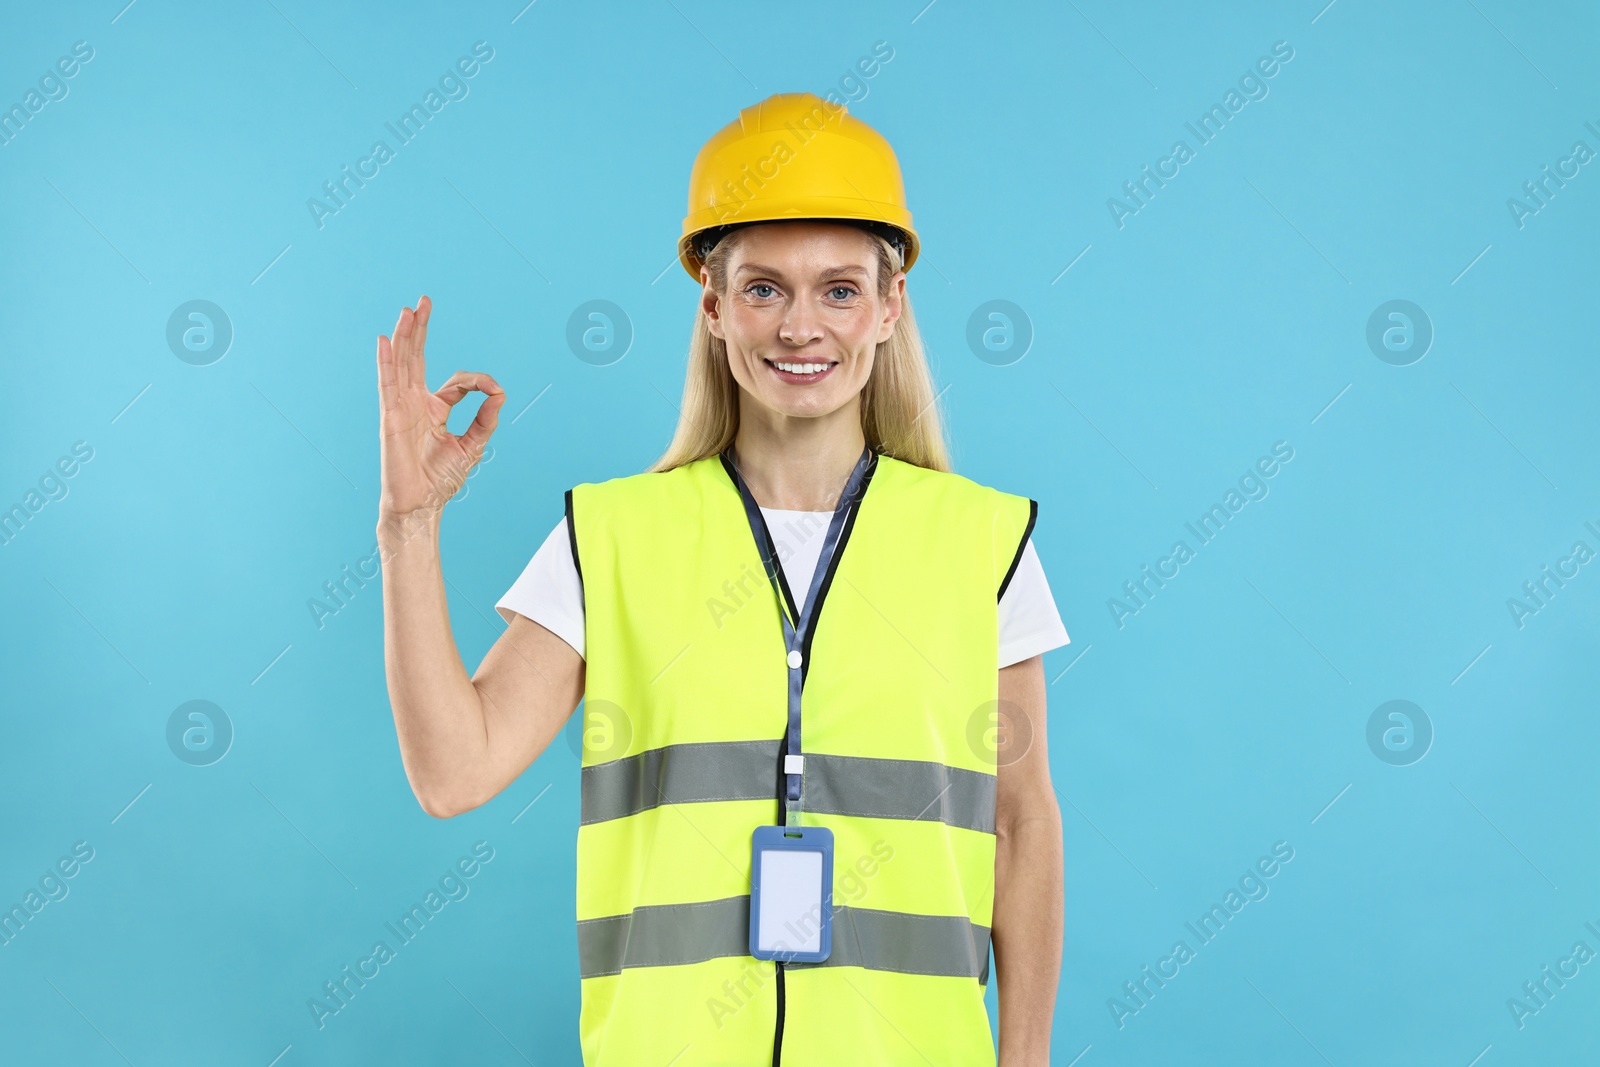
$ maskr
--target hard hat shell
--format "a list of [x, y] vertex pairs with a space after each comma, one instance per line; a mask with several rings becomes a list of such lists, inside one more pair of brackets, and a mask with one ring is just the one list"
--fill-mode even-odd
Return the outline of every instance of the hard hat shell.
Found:
[[777, 94], [740, 111], [739, 117], [712, 136], [701, 149], [691, 171], [687, 211], [678, 245], [680, 263], [698, 283], [703, 259], [695, 238], [702, 234], [717, 238], [732, 227], [749, 223], [795, 219], [835, 219], [857, 223], [903, 244], [905, 271], [916, 261], [920, 245], [906, 201], [899, 162], [887, 140], [868, 124], [849, 115], [845, 105], [831, 103], [809, 92]]

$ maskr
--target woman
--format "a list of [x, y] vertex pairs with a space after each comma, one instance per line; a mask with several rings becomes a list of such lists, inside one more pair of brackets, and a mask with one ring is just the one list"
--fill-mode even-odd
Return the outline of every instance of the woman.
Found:
[[[425, 296], [378, 345], [383, 432], [381, 521], [388, 685], [407, 776], [425, 811], [446, 818], [488, 802], [540, 755], [586, 696], [577, 892], [582, 1051], [586, 1064], [995, 1064], [984, 997], [991, 940], [1000, 986], [1001, 1067], [1047, 1064], [1063, 922], [1060, 819], [1048, 773], [1042, 652], [1068, 642], [1031, 543], [1035, 503], [950, 474], [931, 383], [904, 282], [919, 250], [895, 156], [880, 134], [811, 94], [785, 94], [749, 108], [703, 147], [694, 168], [679, 259], [701, 288], [680, 421], [672, 444], [649, 472], [568, 490], [565, 516], [498, 606], [510, 624], [470, 680], [452, 641], [438, 551], [439, 515], [492, 434], [505, 394], [489, 375], [460, 371], [431, 395], [424, 384]], [[487, 396], [466, 435], [445, 430], [449, 408], [473, 390]]]

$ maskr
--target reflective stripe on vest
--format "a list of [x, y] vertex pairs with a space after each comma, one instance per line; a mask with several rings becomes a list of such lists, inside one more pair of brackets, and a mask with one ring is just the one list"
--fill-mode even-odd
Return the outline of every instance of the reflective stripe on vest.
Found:
[[[670, 1059], [689, 1048], [684, 1062], [767, 1062], [772, 1056], [777, 984], [748, 951], [750, 833], [784, 819], [781, 747], [787, 724], [788, 670], [781, 617], [738, 492], [716, 455], [672, 470], [578, 485], [568, 493], [568, 521], [584, 589], [586, 690], [577, 894], [582, 1049], [587, 1067]], [[782, 1063], [787, 1067], [840, 1063], [994, 1062], [985, 1003], [993, 901], [996, 786], [993, 733], [998, 684], [998, 597], [1017, 565], [1035, 513], [1033, 501], [880, 455], [838, 551], [812, 632], [803, 697], [806, 823], [829, 826], [835, 836], [833, 954], [822, 964], [786, 965]], [[780, 556], [796, 534], [772, 528]], [[828, 516], [821, 512], [805, 535], [819, 536]]]
[[[641, 906], [629, 914], [582, 921], [577, 926], [581, 978], [618, 974], [626, 967], [683, 965], [726, 956], [744, 956], [748, 950], [749, 895], [683, 905]], [[788, 968], [853, 966], [915, 974], [973, 978], [987, 984], [990, 930], [958, 917], [916, 915], [839, 905], [833, 910], [834, 940], [829, 959], [821, 964], [789, 963]]]
[[[774, 773], [782, 743], [777, 741], [711, 742], [672, 745], [582, 769], [582, 824], [625, 817], [660, 805], [729, 800], [767, 800], [774, 796]], [[806, 755], [806, 810], [813, 813], [916, 820], [925, 819], [988, 833], [995, 832], [995, 776], [933, 762], [819, 754]]]

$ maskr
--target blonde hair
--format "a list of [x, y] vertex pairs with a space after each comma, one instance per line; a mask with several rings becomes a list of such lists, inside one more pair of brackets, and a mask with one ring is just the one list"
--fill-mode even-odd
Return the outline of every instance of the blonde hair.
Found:
[[[888, 340], [877, 344], [872, 372], [861, 394], [861, 426], [865, 440], [873, 450], [923, 468], [949, 473], [949, 454], [932, 379], [907, 290], [903, 296], [902, 311]], [[697, 303], [678, 424], [670, 445], [647, 471], [660, 473], [719, 453], [734, 441], [739, 422], [739, 388], [729, 368], [725, 341], [711, 334], [704, 308]], [[727, 292], [728, 261], [742, 234], [742, 227], [720, 240], [704, 261], [714, 290]], [[879, 300], [887, 300], [892, 276], [900, 270], [901, 256], [887, 240], [869, 232], [877, 251], [877, 285]]]

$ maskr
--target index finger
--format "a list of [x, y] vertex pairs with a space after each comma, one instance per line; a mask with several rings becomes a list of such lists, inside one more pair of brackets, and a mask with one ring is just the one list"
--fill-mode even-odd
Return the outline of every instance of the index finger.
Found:
[[395, 353], [390, 339], [381, 333], [377, 338], [377, 357], [380, 397], [380, 414], [385, 415], [394, 409], [398, 393], [398, 384]]
[[477, 372], [460, 371], [455, 374], [434, 393], [452, 407], [468, 393], [474, 391], [480, 391], [489, 396], [503, 395], [504, 391], [491, 375]]

